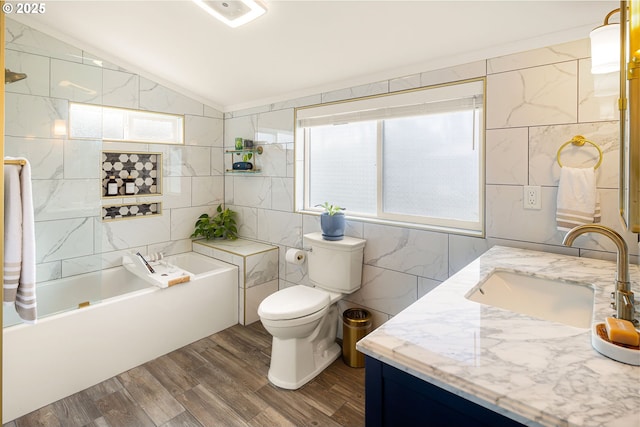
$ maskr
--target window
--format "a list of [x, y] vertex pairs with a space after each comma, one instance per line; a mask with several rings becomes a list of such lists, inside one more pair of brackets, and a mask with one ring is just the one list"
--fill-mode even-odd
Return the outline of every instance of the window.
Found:
[[182, 116], [152, 112], [75, 103], [71, 103], [69, 109], [70, 137], [76, 139], [101, 139], [115, 141], [126, 141], [150, 143], [184, 144], [184, 117]]
[[484, 79], [343, 102], [296, 109], [297, 209], [304, 211], [315, 211], [317, 205], [327, 201], [347, 208], [347, 215], [358, 218], [427, 227], [452, 229], [473, 234], [483, 233], [483, 187]]

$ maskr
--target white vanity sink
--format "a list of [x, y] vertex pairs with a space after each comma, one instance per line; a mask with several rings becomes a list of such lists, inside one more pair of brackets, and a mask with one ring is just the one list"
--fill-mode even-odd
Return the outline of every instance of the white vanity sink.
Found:
[[493, 306], [538, 318], [581, 328], [591, 328], [594, 299], [594, 292], [591, 285], [584, 283], [572, 282], [545, 278], [503, 270], [496, 270], [483, 282], [472, 288], [465, 297], [472, 301]]

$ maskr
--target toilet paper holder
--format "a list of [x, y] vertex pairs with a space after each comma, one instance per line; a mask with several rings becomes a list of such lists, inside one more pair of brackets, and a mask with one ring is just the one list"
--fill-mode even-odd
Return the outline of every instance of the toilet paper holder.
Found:
[[309, 251], [305, 251], [304, 249], [291, 248], [286, 251], [285, 258], [286, 262], [297, 265], [303, 264], [306, 258], [306, 256]]

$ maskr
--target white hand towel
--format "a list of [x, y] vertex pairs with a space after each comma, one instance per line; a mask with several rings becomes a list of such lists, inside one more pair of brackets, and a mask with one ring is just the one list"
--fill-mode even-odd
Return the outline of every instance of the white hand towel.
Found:
[[4, 301], [6, 305], [14, 304], [18, 314], [26, 323], [36, 323], [37, 318], [36, 301], [36, 266], [34, 212], [32, 194], [30, 165], [25, 160], [25, 165], [4, 165], [4, 207], [5, 211], [4, 226], [4, 265], [3, 269], [4, 281]]
[[557, 210], [556, 215], [557, 229], [561, 231], [568, 231], [576, 226], [586, 224], [600, 222], [600, 216], [599, 195], [597, 194], [595, 169], [591, 168], [574, 168], [563, 166], [561, 169], [557, 199]]

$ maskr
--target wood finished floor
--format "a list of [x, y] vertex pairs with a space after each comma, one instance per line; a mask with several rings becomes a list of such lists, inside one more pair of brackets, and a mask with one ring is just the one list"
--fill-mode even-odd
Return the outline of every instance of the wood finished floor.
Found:
[[141, 365], [90, 388], [53, 403], [4, 425], [4, 427], [33, 427], [40, 426], [63, 427], [135, 427], [139, 426], [186, 427], [241, 426], [312, 426], [317, 427], [364, 426], [364, 369], [349, 368], [340, 358], [312, 381], [296, 391], [279, 389], [268, 382], [267, 374], [270, 361], [271, 337], [258, 321], [251, 326], [235, 326]]

